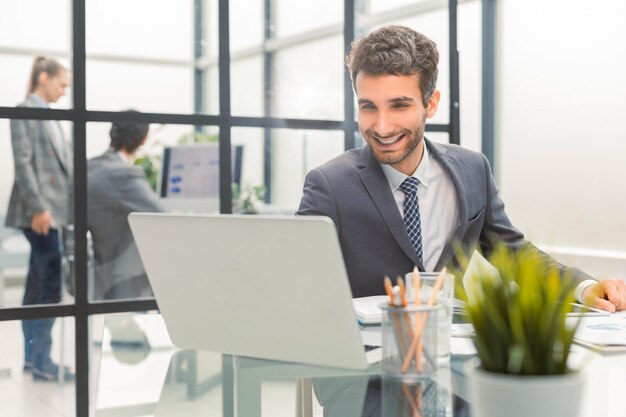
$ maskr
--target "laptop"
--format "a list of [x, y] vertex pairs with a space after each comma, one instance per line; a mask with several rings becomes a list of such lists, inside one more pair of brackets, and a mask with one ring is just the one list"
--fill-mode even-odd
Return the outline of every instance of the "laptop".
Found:
[[[260, 216], [189, 214], [131, 213], [129, 222], [158, 305], [173, 342], [179, 347], [267, 359], [360, 370], [381, 359], [380, 348], [366, 352], [353, 307], [351, 292], [334, 223], [326, 217], [310, 216]], [[372, 345], [372, 338], [365, 344]]]

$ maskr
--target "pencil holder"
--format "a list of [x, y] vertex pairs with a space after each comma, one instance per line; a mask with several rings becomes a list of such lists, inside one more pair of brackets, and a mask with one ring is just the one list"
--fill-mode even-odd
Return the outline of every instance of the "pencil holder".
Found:
[[432, 307], [411, 305], [406, 307], [391, 306], [386, 303], [381, 306], [383, 312], [382, 325], [382, 341], [383, 357], [382, 364], [383, 372], [388, 376], [401, 378], [405, 380], [412, 380], [430, 376], [437, 370], [437, 323], [440, 304], [436, 304]]

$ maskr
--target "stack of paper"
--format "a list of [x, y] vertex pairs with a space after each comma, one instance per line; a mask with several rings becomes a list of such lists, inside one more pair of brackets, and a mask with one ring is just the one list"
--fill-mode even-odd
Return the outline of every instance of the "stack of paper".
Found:
[[626, 351], [626, 312], [620, 312], [609, 316], [589, 317], [582, 318], [574, 338], [574, 341], [582, 345], [598, 349], [602, 351]]
[[380, 295], [376, 296], [372, 296], [353, 299], [353, 306], [359, 323], [365, 325], [380, 324], [382, 320], [382, 312], [380, 305], [384, 303], [388, 303], [390, 299], [385, 295]]

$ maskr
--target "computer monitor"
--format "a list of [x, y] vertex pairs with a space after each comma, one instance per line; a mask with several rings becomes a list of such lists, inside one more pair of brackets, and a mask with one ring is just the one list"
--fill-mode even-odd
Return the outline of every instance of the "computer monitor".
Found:
[[[164, 147], [162, 159], [162, 167], [159, 180], [158, 192], [165, 209], [169, 211], [208, 212], [218, 212], [220, 195], [219, 188], [219, 145], [215, 143], [180, 145]], [[243, 153], [243, 146], [239, 145], [232, 148], [232, 178], [234, 183], [241, 184], [241, 165]]]

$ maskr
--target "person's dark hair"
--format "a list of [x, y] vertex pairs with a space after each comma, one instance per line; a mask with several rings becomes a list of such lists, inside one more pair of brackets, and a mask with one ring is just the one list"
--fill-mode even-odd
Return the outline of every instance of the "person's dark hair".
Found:
[[[111, 127], [110, 132], [111, 141], [110, 146], [116, 150], [124, 149], [126, 151], [130, 153], [134, 152], [139, 147], [149, 131], [149, 124], [145, 123], [121, 122], [114, 122]], [[133, 110], [126, 110], [132, 112], [137, 112]]]
[[39, 78], [42, 73], [46, 73], [52, 76], [58, 75], [60, 71], [66, 70], [64, 66], [54, 59], [41, 56], [35, 57], [32, 67], [27, 91], [27, 95], [33, 93], [39, 85]]
[[425, 36], [409, 28], [401, 26], [386, 26], [372, 32], [364, 37], [358, 38], [352, 43], [349, 53], [346, 57], [346, 64], [349, 70], [353, 85], [356, 93], [356, 79], [359, 72], [375, 75], [383, 74], [400, 75], [418, 75], [420, 87], [423, 96], [424, 106], [428, 106], [428, 100], [435, 90], [437, 81], [439, 54], [435, 43]]

